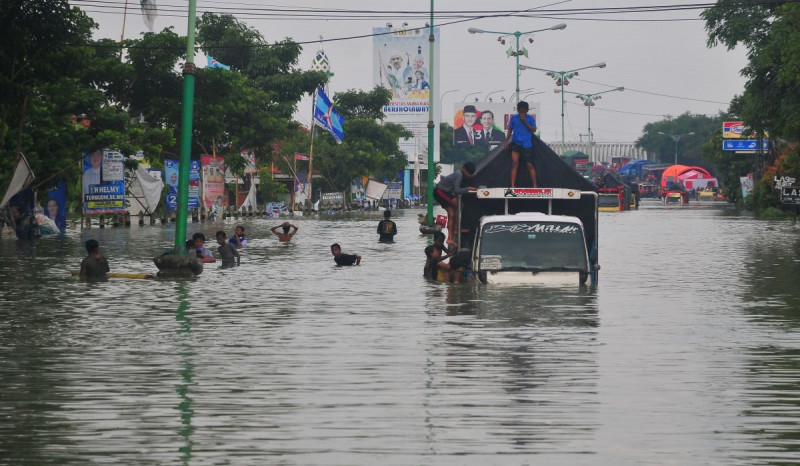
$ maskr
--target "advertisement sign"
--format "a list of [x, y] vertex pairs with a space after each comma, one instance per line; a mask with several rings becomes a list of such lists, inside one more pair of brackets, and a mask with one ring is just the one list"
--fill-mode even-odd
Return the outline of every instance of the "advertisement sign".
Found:
[[60, 182], [45, 193], [45, 200], [42, 205], [44, 215], [54, 222], [60, 233], [64, 233], [66, 229], [66, 200], [67, 190], [65, 182]]
[[781, 202], [785, 204], [789, 204], [796, 205], [800, 204], [800, 186], [785, 186], [781, 188]]
[[[400, 139], [400, 148], [406, 153], [409, 169], [419, 155], [427, 163], [428, 139], [427, 132], [429, 95], [433, 86], [434, 91], [433, 100], [439, 99], [439, 60], [434, 62], [435, 70], [428, 69], [432, 59], [429, 55], [429, 28], [409, 29], [407, 28], [378, 27], [373, 29], [373, 81], [376, 86], [382, 86], [392, 91], [392, 100], [383, 109], [387, 122], [400, 124], [414, 134], [410, 139]], [[440, 34], [438, 28], [434, 28], [434, 54], [439, 55]], [[440, 110], [437, 105], [434, 109], [433, 121], [440, 121]], [[439, 143], [434, 145], [434, 161], [439, 161]], [[434, 127], [434, 141], [439, 141], [439, 125]], [[434, 82], [430, 83], [431, 71], [434, 71]]]
[[107, 150], [97, 150], [86, 155], [83, 161], [82, 190], [84, 213], [88, 215], [95, 214], [125, 212], [124, 157], [120, 152]]
[[329, 208], [339, 208], [343, 207], [344, 203], [344, 193], [340, 192], [331, 192], [327, 193], [322, 193], [320, 203], [322, 207]]
[[723, 122], [723, 138], [741, 138], [744, 130], [743, 121], [729, 121], [727, 122]]
[[225, 181], [224, 174], [225, 170], [224, 165], [224, 158], [220, 157], [215, 157], [207, 155], [201, 156], [203, 196], [203, 204], [208, 211], [214, 211], [218, 210], [225, 205], [224, 186]]
[[388, 199], [402, 199], [402, 190], [403, 184], [400, 182], [393, 182], [386, 185], [385, 197]]
[[752, 173], [747, 176], [740, 177], [740, 183], [741, 187], [742, 197], [745, 198], [751, 194], [754, 186], [753, 178], [754, 180], [754, 176]]
[[[166, 159], [165, 162], [165, 173], [166, 181], [169, 190], [166, 199], [166, 203], [168, 211], [175, 211], [177, 208], [177, 191], [179, 176], [179, 160]], [[188, 209], [197, 209], [200, 205], [200, 161], [191, 160], [190, 165], [189, 185], [188, 194]]]
[[[517, 113], [514, 103], [500, 103], [477, 102], [468, 104], [458, 103], [454, 105], [454, 125], [453, 146], [483, 146], [487, 152], [504, 143], [508, 128], [508, 124], [511, 116]], [[529, 103], [529, 112], [536, 120], [538, 130], [539, 122], [539, 103]]]
[[309, 200], [308, 193], [308, 177], [307, 173], [298, 172], [296, 176], [295, 183], [295, 204], [305, 204]]

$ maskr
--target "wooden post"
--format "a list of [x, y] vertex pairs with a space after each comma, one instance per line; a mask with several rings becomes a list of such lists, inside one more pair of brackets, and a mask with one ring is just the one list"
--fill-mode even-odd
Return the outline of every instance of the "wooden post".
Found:
[[124, 226], [126, 227], [130, 227], [131, 225], [131, 217], [130, 213], [126, 211], [124, 215]]
[[105, 218], [104, 214], [101, 214], [99, 218], [99, 228], [104, 228], [105, 226]]
[[91, 217], [89, 216], [85, 216], [85, 227], [88, 229], [92, 228], [91, 227]]
[[205, 222], [206, 218], [206, 210], [203, 204], [200, 208], [200, 218], [201, 222]]
[[140, 226], [144, 226], [144, 211], [140, 211], [138, 217], [139, 217], [138, 221], [138, 225]]
[[161, 221], [162, 225], [168, 224], [167, 223], [168, 219], [167, 221], [168, 214], [166, 209], [162, 211]]
[[191, 212], [191, 219], [192, 223], [196, 223], [199, 221], [198, 214], [198, 209], [193, 209]]

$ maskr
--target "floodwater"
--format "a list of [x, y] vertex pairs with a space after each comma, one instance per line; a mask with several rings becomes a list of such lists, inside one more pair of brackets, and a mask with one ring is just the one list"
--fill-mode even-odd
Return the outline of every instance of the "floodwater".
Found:
[[[416, 231], [417, 211], [397, 211], [398, 241], [391, 245], [377, 244], [379, 212], [292, 219], [301, 229], [291, 244], [280, 244], [267, 232], [278, 220], [243, 219], [250, 241], [239, 268], [222, 271], [211, 263], [198, 279], [179, 281], [112, 280], [93, 284], [78, 281], [69, 273], [78, 269], [85, 238], [98, 238], [116, 272], [156, 272], [150, 258], [172, 245], [172, 226], [72, 230], [65, 239], [46, 238], [29, 245], [4, 237], [0, 245], [0, 464], [84, 464], [467, 465], [567, 464], [572, 465], [773, 465], [800, 464], [800, 227], [790, 222], [758, 221], [717, 206], [668, 207], [646, 202], [639, 211], [600, 215], [600, 272], [598, 288], [542, 289], [428, 283], [421, 277], [427, 240]], [[333, 241], [364, 257], [359, 267], [335, 267], [328, 247]], [[191, 224], [188, 232], [232, 231], [235, 223]]]

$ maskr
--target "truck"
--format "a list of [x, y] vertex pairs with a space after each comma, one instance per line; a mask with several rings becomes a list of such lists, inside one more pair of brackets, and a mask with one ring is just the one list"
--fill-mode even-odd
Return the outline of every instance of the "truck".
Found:
[[[510, 187], [510, 154], [501, 147], [496, 149], [477, 161], [475, 177], [465, 181], [476, 189], [472, 192], [460, 196], [458, 222], [456, 231], [460, 262], [467, 265], [471, 274], [484, 284], [573, 285], [596, 284], [600, 267], [598, 261], [598, 188], [571, 167], [538, 138], [534, 138], [534, 163], [539, 187]], [[532, 182], [521, 161], [515, 186], [531, 186]]]

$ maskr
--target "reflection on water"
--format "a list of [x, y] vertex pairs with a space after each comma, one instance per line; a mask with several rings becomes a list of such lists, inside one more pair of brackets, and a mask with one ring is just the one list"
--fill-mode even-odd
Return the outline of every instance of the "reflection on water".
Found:
[[[180, 281], [112, 280], [90, 285], [70, 277], [83, 256], [82, 241], [98, 238], [114, 272], [155, 272], [151, 258], [173, 244], [173, 228], [95, 229], [25, 244], [0, 238], [0, 464], [322, 464], [787, 464], [798, 456], [799, 408], [798, 288], [792, 279], [800, 270], [800, 242], [795, 224], [756, 221], [704, 206], [681, 208], [646, 203], [639, 211], [600, 215], [600, 280], [598, 288], [538, 289], [431, 283], [421, 279], [426, 241], [416, 230], [416, 211], [396, 212], [399, 233], [396, 244], [378, 244], [375, 232], [380, 213], [362, 213], [292, 220], [301, 229], [290, 244], [279, 243], [267, 230], [279, 221], [242, 219], [250, 242], [237, 269], [220, 270], [212, 263], [198, 279]], [[335, 267], [328, 247], [335, 242], [364, 257], [359, 267]], [[232, 231], [236, 223], [191, 224], [188, 232]]]

